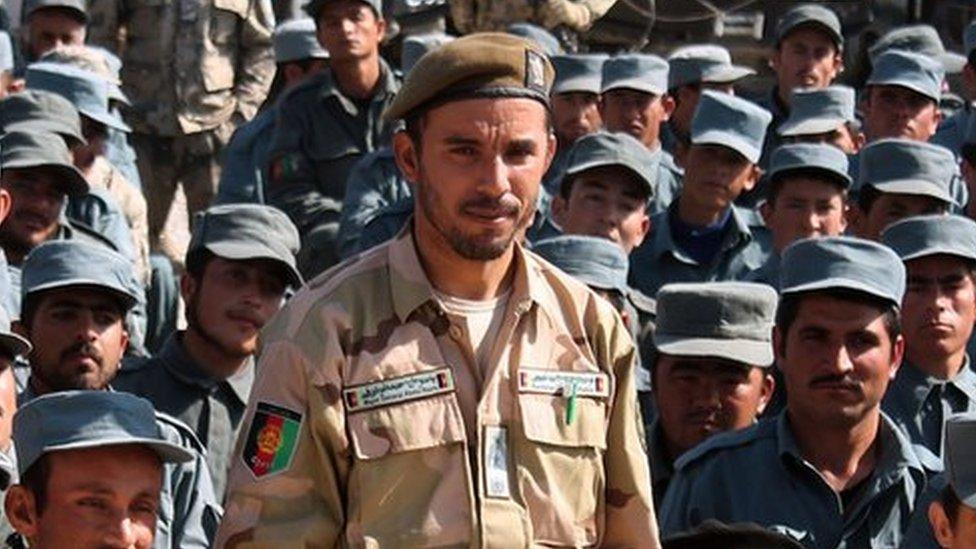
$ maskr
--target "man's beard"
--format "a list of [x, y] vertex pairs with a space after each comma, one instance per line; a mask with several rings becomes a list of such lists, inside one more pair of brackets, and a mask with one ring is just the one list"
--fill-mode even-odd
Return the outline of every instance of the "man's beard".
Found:
[[454, 252], [465, 259], [475, 261], [489, 261], [499, 258], [509, 249], [515, 238], [531, 220], [535, 210], [533, 201], [533, 207], [524, 208], [520, 215], [521, 206], [512, 198], [493, 199], [486, 197], [465, 201], [458, 207], [461, 212], [468, 208], [498, 209], [506, 215], [517, 217], [512, 231], [493, 240], [483, 240], [477, 235], [469, 235], [454, 227], [447, 226], [444, 222], [445, 215], [440, 215], [444, 210], [440, 195], [427, 183], [418, 183], [417, 188], [419, 203], [427, 220], [447, 241]]
[[222, 342], [210, 331], [205, 327], [203, 322], [201, 322], [199, 313], [200, 301], [199, 295], [200, 289], [198, 288], [191, 296], [186, 308], [187, 324], [189, 330], [191, 330], [207, 343], [215, 347], [222, 353], [231, 357], [243, 359], [249, 357], [251, 353], [241, 349], [229, 346]]
[[[33, 366], [31, 375], [37, 378], [49, 391], [84, 390], [102, 390], [108, 387], [118, 370], [118, 363], [113, 369], [106, 365], [104, 356], [90, 342], [79, 342], [62, 351], [57, 365], [49, 370], [43, 367]], [[66, 371], [60, 366], [69, 355], [81, 354], [87, 356], [97, 363], [97, 368], [92, 381], [90, 373], [87, 377], [78, 374], [76, 370]]]

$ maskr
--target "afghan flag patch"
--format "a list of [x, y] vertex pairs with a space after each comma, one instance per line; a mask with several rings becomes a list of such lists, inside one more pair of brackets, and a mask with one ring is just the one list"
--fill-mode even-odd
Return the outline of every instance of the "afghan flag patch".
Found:
[[247, 437], [242, 456], [245, 463], [257, 479], [278, 473], [288, 468], [296, 450], [302, 418], [301, 413], [265, 402], [258, 402]]

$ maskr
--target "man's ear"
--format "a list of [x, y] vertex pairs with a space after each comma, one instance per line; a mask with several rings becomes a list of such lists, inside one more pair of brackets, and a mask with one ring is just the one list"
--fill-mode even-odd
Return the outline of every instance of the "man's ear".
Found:
[[197, 282], [189, 272], [184, 272], [180, 279], [180, 286], [181, 296], [184, 302], [185, 303], [189, 303], [197, 288]]
[[765, 225], [768, 227], [771, 217], [773, 213], [774, 209], [770, 200], [764, 200], [761, 204], [759, 208], [759, 212], [763, 220]]
[[10, 487], [7, 492], [4, 502], [4, 510], [9, 521], [14, 530], [20, 534], [29, 542], [36, 537], [39, 527], [39, 518], [36, 511], [36, 501], [33, 493], [24, 486], [18, 484]]
[[419, 180], [421, 173], [419, 153], [411, 137], [404, 131], [400, 131], [395, 134], [393, 140], [393, 148], [394, 158], [398, 167], [408, 182], [415, 183]]
[[665, 114], [661, 121], [665, 121], [669, 120], [674, 111], [676, 107], [676, 103], [675, 98], [668, 94], [664, 94], [661, 99], [661, 103]]
[[952, 545], [954, 536], [952, 526], [943, 506], [940, 501], [933, 501], [929, 506], [927, 510], [927, 515], [932, 531], [937, 543], [941, 547], [951, 547]]
[[762, 177], [764, 171], [756, 164], [751, 165], [749, 176], [743, 188], [743, 192], [751, 191], [758, 183]]
[[759, 402], [757, 409], [757, 415], [762, 415], [772, 398], [775, 391], [776, 384], [774, 376], [770, 373], [765, 373], [764, 370]]

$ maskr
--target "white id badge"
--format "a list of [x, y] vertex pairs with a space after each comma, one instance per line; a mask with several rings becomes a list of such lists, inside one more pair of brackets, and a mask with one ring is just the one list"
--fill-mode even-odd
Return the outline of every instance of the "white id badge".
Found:
[[509, 454], [507, 440], [507, 428], [502, 426], [486, 426], [483, 465], [485, 473], [485, 489], [487, 497], [508, 499], [511, 497], [509, 481]]

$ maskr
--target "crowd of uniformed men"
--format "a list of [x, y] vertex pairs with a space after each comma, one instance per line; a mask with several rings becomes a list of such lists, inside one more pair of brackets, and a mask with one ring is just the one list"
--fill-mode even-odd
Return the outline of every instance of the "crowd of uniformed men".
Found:
[[976, 121], [967, 105], [947, 117], [948, 75], [961, 75], [961, 95], [976, 100], [976, 23], [966, 29], [964, 56], [947, 51], [936, 29], [922, 24], [891, 29], [870, 48], [870, 75], [862, 90], [837, 85], [845, 46], [841, 22], [824, 4], [797, 4], [778, 17], [769, 37], [774, 86], [756, 103], [736, 96], [736, 85], [755, 74], [716, 44], [684, 45], [669, 54], [564, 54], [552, 33], [583, 32], [614, 3], [608, 0], [450, 1], [451, 26], [464, 36], [403, 26], [399, 60], [379, 55], [392, 27], [380, 0], [311, 0], [300, 14], [265, 0], [23, 0], [17, 32], [0, 34], [0, 480], [5, 492], [0, 529], [12, 547], [536, 547], [976, 547], [976, 376], [967, 353], [976, 337]]

